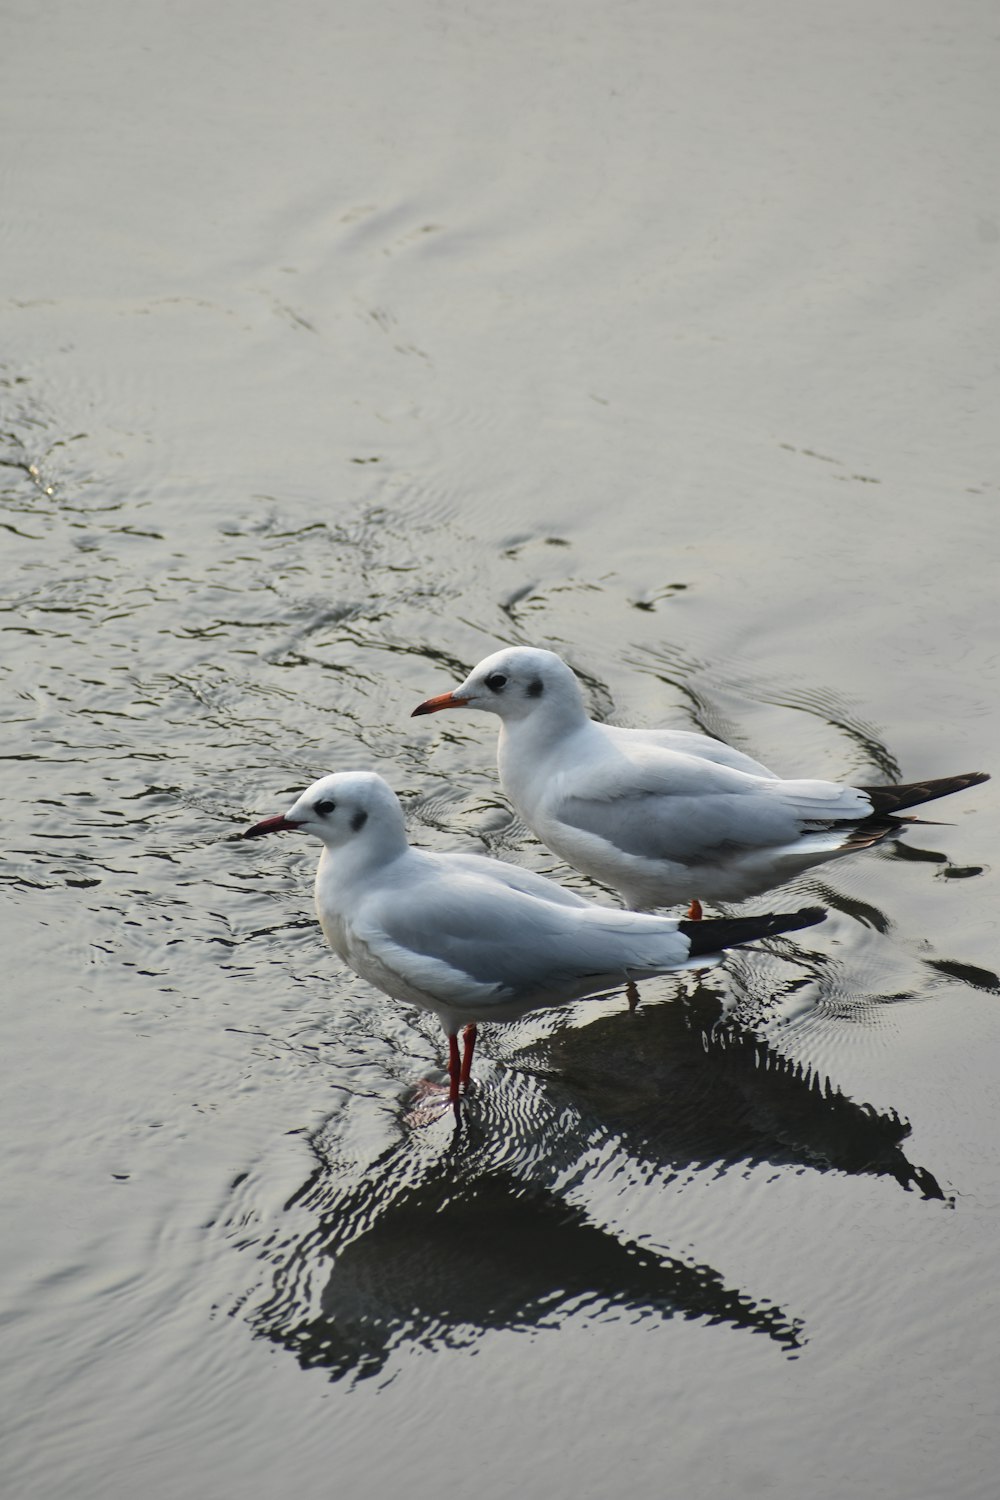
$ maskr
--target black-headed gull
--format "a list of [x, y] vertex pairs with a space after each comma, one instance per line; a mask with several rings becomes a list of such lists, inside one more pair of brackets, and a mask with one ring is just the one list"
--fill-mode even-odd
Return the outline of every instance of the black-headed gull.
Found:
[[420, 703], [413, 715], [467, 706], [499, 715], [498, 769], [503, 788], [523, 820], [546, 846], [572, 866], [619, 892], [630, 907], [641, 910], [691, 900], [690, 917], [700, 916], [701, 900], [736, 901], [764, 892], [817, 863], [873, 845], [904, 825], [891, 814], [989, 779], [985, 773], [972, 773], [899, 786], [850, 787], [823, 780], [784, 780], [748, 756], [712, 738], [692, 731], [631, 729], [596, 723], [588, 717], [578, 680], [570, 667], [551, 651], [520, 647], [504, 649], [480, 662], [459, 687]]
[[[408, 844], [401, 805], [386, 781], [372, 772], [345, 772], [326, 775], [301, 794], [287, 813], [265, 818], [241, 835], [248, 839], [288, 829], [309, 833], [324, 843], [315, 881], [316, 909], [326, 941], [352, 970], [389, 995], [436, 1013], [449, 1039], [450, 1102], [457, 1108], [461, 1087], [468, 1083], [478, 1022], [510, 1021], [534, 1009], [554, 1007], [645, 977], [716, 960], [724, 948], [816, 924], [826, 915], [820, 907], [776, 915], [696, 922], [603, 908], [535, 873], [478, 854], [421, 852]], [[464, 1028], [464, 1050], [460, 1060], [457, 1033]]]

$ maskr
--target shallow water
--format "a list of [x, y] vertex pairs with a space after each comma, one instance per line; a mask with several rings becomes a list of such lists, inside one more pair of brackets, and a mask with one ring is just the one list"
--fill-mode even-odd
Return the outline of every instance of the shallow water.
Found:
[[706, 728], [782, 770], [865, 782], [997, 767], [997, 435], [996, 24], [987, 5], [759, 6], [353, 4], [71, 7], [10, 7], [0, 93], [6, 154], [0, 404], [7, 858], [0, 912], [11, 975], [2, 1012], [6, 1469], [17, 1496], [329, 1495], [550, 1494], [865, 1496], [992, 1496], [996, 1469], [998, 948], [992, 853], [999, 835], [995, 781], [953, 799], [896, 845], [822, 867], [780, 893], [831, 908], [824, 926], [731, 958], [723, 968], [645, 986], [636, 1015], [618, 997], [486, 1032], [464, 1130], [407, 1123], [414, 1084], [443, 1062], [439, 1031], [347, 975], [321, 943], [309, 906], [313, 851], [291, 840], [242, 845], [229, 837], [329, 769], [377, 766], [402, 795], [417, 843], [484, 850], [589, 888], [528, 836], [499, 793], [486, 716], [410, 720], [410, 709], [505, 641], [543, 643], [569, 656], [600, 717]]

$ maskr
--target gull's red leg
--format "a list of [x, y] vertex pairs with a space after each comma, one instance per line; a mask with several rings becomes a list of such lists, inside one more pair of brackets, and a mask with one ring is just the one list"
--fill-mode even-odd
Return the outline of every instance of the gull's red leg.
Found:
[[463, 1031], [463, 1052], [460, 1075], [460, 1081], [463, 1088], [468, 1086], [470, 1079], [472, 1062], [477, 1036], [477, 1028], [475, 1024], [468, 1024]]
[[630, 1012], [634, 1012], [638, 1007], [640, 999], [638, 988], [631, 978], [627, 980], [626, 989], [626, 995], [628, 1003], [628, 1008]]
[[449, 1100], [453, 1107], [457, 1118], [459, 1113], [461, 1066], [457, 1035], [449, 1035], [449, 1077], [450, 1081]]
[[698, 899], [693, 899], [686, 914], [687, 920], [703, 920], [703, 911], [701, 903]]

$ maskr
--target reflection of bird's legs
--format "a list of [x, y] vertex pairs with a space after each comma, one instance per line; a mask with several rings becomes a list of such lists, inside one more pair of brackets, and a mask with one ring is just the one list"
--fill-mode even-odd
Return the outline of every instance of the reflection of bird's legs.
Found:
[[702, 920], [703, 916], [703, 910], [700, 902], [697, 898], [692, 900], [686, 914], [687, 920]]
[[634, 1012], [638, 1007], [640, 998], [638, 989], [634, 981], [629, 977], [626, 986], [626, 995], [628, 1003], [628, 1008], [630, 1012]]
[[463, 1052], [460, 1075], [460, 1081], [463, 1088], [467, 1088], [470, 1080], [472, 1062], [477, 1036], [476, 1024], [470, 1023], [463, 1030]]

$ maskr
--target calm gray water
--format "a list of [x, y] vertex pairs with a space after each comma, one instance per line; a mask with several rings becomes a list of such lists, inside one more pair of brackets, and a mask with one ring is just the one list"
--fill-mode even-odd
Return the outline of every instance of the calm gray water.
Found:
[[4, 218], [0, 249], [0, 474], [4, 639], [2, 1124], [5, 1492], [24, 1500], [219, 1497], [537, 1497], [992, 1497], [997, 1466], [1000, 982], [994, 854], [1000, 835], [996, 781], [945, 803], [898, 845], [823, 867], [779, 896], [829, 905], [827, 923], [700, 975], [648, 985], [635, 1016], [618, 997], [486, 1032], [464, 1131], [406, 1123], [413, 1085], [444, 1060], [437, 1026], [374, 993], [326, 952], [311, 915], [312, 846], [229, 841], [326, 770], [375, 766], [401, 794], [418, 844], [481, 849], [586, 887], [513, 820], [493, 771], [495, 725], [483, 715], [410, 720], [410, 709], [504, 642], [542, 643], [574, 662], [599, 716], [715, 732], [786, 772], [864, 781], [998, 770], [998, 26], [987, 0], [844, 4], [394, 0], [152, 6], [10, 0], [0, 56]]

